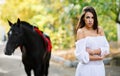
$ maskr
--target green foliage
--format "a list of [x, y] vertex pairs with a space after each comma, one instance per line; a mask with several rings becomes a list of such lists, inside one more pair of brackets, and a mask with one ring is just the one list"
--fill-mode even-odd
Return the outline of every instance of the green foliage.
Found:
[[109, 41], [116, 41], [117, 39], [117, 32], [116, 21], [119, 11], [116, 9], [119, 9], [119, 7], [117, 3], [120, 1], [118, 0], [114, 1], [116, 0], [71, 0], [69, 1], [75, 5], [75, 6], [78, 5], [80, 6], [79, 10], [81, 11], [78, 13], [81, 13], [83, 7], [86, 6], [93, 6], [95, 9], [97, 13], [98, 17], [99, 25], [103, 27], [107, 38]]
[[117, 39], [117, 27], [115, 21], [111, 20], [111, 18], [107, 16], [103, 15], [99, 16], [98, 20], [99, 18], [99, 25], [103, 27], [106, 37], [107, 37], [108, 41], [116, 41]]
[[[7, 19], [12, 20], [10, 21], [14, 22], [19, 18], [22, 20], [28, 21], [29, 22], [35, 26], [38, 26], [40, 30], [44, 31], [47, 34], [51, 37], [53, 48], [53, 50], [60, 49], [70, 48], [74, 47], [75, 39], [76, 31], [75, 33], [75, 28], [81, 13], [83, 7], [86, 6], [92, 6], [95, 8], [98, 15], [99, 25], [103, 27], [108, 40], [111, 41], [115, 41], [117, 40], [117, 36], [116, 23], [115, 21], [117, 16], [118, 11], [114, 10], [117, 8], [119, 8], [116, 4], [115, 0], [26, 0], [6, 0], [6, 2], [4, 5], [0, 5], [0, 11], [1, 18], [0, 16], [1, 24], [7, 25]], [[113, 7], [110, 7], [111, 6]]]

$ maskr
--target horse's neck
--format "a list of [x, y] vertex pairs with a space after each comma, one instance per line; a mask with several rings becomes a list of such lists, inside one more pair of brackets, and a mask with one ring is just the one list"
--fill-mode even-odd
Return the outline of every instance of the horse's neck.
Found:
[[35, 30], [34, 32], [34, 27], [30, 25], [23, 25], [22, 23], [21, 27], [24, 37], [28, 39], [30, 38], [34, 38], [34, 37], [36, 34]]
[[34, 30], [35, 29], [32, 30], [25, 27], [23, 27], [23, 29], [24, 35], [23, 33], [24, 36], [23, 37], [24, 41], [23, 39], [23, 44], [27, 50], [31, 50], [29, 49], [34, 50], [34, 48], [43, 48], [44, 50], [43, 46], [44, 48], [44, 43], [42, 39], [43, 38], [39, 36]]

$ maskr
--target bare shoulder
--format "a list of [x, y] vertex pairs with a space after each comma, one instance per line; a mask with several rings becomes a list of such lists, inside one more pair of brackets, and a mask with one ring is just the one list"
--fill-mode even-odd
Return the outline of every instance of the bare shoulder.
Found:
[[83, 38], [84, 38], [84, 29], [80, 28], [82, 29], [78, 29], [77, 32], [77, 40], [79, 40]]
[[98, 28], [98, 33], [102, 36], [104, 36], [104, 30], [100, 25]]

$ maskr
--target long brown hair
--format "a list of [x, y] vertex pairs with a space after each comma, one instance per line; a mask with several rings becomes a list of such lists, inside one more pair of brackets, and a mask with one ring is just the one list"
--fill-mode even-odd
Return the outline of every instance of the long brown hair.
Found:
[[76, 29], [77, 31], [80, 27], [81, 28], [85, 26], [84, 17], [86, 13], [87, 12], [91, 12], [92, 13], [94, 17], [94, 21], [93, 28], [95, 31], [96, 29], [98, 34], [98, 21], [96, 12], [94, 8], [90, 6], [87, 6], [83, 8], [81, 17], [80, 18], [77, 25]]

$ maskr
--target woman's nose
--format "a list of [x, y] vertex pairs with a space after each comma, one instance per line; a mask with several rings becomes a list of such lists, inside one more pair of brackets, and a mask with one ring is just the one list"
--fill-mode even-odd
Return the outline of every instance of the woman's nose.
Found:
[[94, 19], [89, 19], [90, 22], [94, 21], [92, 20]]

